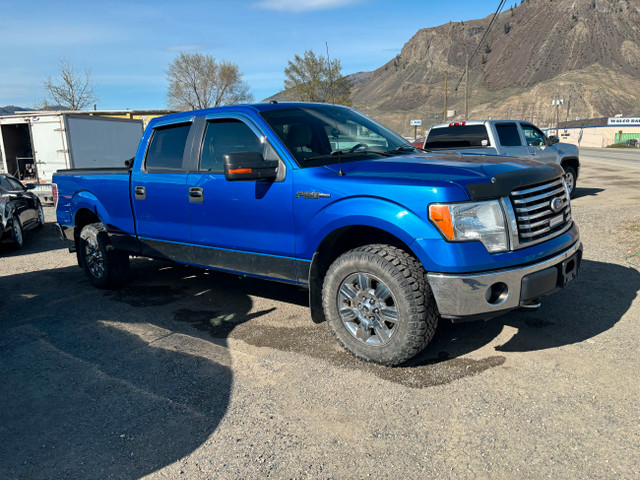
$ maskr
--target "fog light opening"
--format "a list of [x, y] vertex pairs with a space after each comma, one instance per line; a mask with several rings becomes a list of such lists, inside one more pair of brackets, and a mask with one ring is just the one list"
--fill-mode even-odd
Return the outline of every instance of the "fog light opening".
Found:
[[486, 290], [485, 297], [487, 302], [492, 305], [499, 305], [507, 299], [508, 295], [508, 287], [504, 282], [499, 282], [494, 284]]

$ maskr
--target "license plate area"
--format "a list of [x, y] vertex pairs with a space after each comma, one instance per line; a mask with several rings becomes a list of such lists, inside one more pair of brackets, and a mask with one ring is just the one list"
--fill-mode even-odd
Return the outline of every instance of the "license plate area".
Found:
[[565, 286], [577, 277], [577, 276], [581, 261], [581, 252], [577, 252], [567, 259], [563, 261], [560, 265], [559, 276], [558, 282], [559, 286], [563, 287]]

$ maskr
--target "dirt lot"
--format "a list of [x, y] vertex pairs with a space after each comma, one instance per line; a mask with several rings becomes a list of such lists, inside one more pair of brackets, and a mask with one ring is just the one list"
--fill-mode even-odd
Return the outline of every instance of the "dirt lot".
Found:
[[131, 281], [123, 291], [106, 292], [93, 289], [55, 235], [53, 210], [48, 209], [46, 228], [29, 236], [23, 251], [0, 250], [0, 478], [233, 478], [563, 478], [640, 478], [640, 326], [640, 151], [635, 157], [605, 150], [584, 150], [583, 168], [573, 209], [586, 250], [580, 277], [565, 290], [546, 300], [538, 311], [520, 311], [486, 322], [440, 326], [434, 343], [409, 367], [391, 369], [360, 363], [341, 351], [324, 325], [310, 322], [306, 290], [143, 259], [134, 261]]

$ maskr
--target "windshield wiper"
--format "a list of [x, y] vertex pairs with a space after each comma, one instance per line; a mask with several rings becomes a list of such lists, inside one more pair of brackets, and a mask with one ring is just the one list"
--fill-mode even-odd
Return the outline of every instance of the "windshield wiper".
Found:
[[331, 156], [343, 155], [364, 154], [375, 154], [383, 156], [389, 156], [389, 152], [384, 152], [376, 150], [352, 150], [348, 149], [346, 150], [335, 150], [330, 153]]
[[384, 153], [408, 152], [414, 152], [417, 150], [416, 147], [411, 146], [407, 145], [403, 145], [391, 150], [390, 150]]

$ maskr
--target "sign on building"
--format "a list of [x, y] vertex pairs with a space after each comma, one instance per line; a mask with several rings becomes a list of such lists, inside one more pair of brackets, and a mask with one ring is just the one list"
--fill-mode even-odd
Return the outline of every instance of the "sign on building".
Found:
[[614, 117], [612, 118], [608, 118], [608, 125], [640, 125], [640, 117]]

